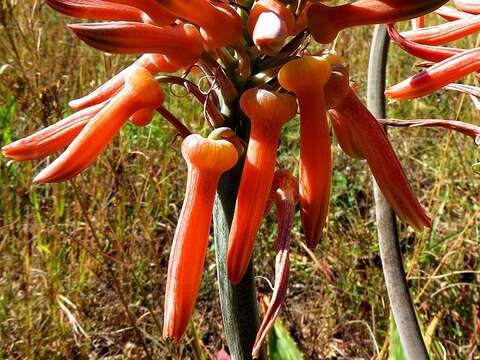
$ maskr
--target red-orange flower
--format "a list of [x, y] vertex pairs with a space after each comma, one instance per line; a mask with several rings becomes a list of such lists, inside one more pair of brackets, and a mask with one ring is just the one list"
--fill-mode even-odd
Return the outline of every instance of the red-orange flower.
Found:
[[154, 80], [149, 72], [141, 67], [133, 67], [125, 79], [125, 87], [113, 97], [110, 101], [81, 131], [64, 153], [46, 168], [39, 173], [34, 180], [35, 183], [46, 183], [64, 181], [78, 174], [90, 165], [118, 132], [128, 119], [132, 115], [139, 110], [146, 108], [155, 109], [163, 103], [163, 93], [159, 84]]
[[279, 72], [278, 79], [281, 86], [297, 95], [300, 111], [300, 163], [299, 168], [300, 200], [302, 221], [307, 243], [310, 248], [314, 249], [320, 240], [326, 221], [328, 213], [331, 188], [332, 164], [331, 149], [324, 94], [324, 87], [331, 75], [331, 66], [327, 60], [320, 57], [305, 56], [302, 58], [296, 59], [283, 66]]
[[295, 98], [290, 95], [257, 88], [253, 88], [244, 92], [240, 100], [240, 106], [250, 120], [251, 128], [245, 163], [243, 170], [234, 213], [229, 240], [227, 266], [229, 279], [235, 284], [239, 283], [245, 273], [252, 254], [256, 235], [261, 223], [265, 210], [273, 179], [277, 149], [282, 126], [294, 116], [297, 108]]
[[219, 133], [217, 129], [207, 140], [199, 135], [190, 135], [182, 142], [182, 154], [188, 166], [188, 174], [186, 194], [176, 230], [169, 261], [165, 300], [163, 336], [178, 341], [185, 331], [193, 309], [199, 289], [208, 242], [214, 200], [218, 182], [221, 174], [234, 166], [238, 159], [238, 154], [234, 145], [228, 141], [217, 137]]
[[334, 40], [338, 33], [345, 28], [362, 25], [379, 24], [411, 19], [428, 13], [436, 9], [449, 0], [425, 0], [421, 1], [415, 0], [361, 0], [348, 4], [331, 7], [318, 2], [314, 3], [308, 10], [308, 26], [315, 40], [321, 43], [328, 43]]

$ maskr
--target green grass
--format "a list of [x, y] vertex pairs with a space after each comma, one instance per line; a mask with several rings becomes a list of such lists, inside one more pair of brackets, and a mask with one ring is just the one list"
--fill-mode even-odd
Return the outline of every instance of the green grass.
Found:
[[[31, 163], [16, 163], [0, 158], [0, 359], [129, 358], [145, 357], [142, 340], [153, 358], [199, 358], [215, 354], [224, 344], [216, 282], [213, 246], [209, 249], [205, 274], [193, 321], [195, 325], [179, 345], [160, 341], [163, 310], [163, 298], [168, 254], [181, 204], [186, 178], [186, 167], [178, 151], [180, 143], [171, 127], [159, 117], [149, 127], [139, 128], [129, 125], [91, 168], [70, 183], [45, 186], [33, 186], [30, 179], [53, 158]], [[408, 269], [410, 285], [420, 319], [431, 339], [430, 350], [434, 359], [464, 359], [478, 351], [480, 235], [479, 175], [472, 170], [472, 165], [480, 161], [480, 154], [469, 139], [440, 130], [422, 129], [394, 129], [390, 134], [416, 192], [436, 221], [431, 232], [416, 233], [401, 225], [402, 247]], [[307, 359], [359, 358], [368, 359], [377, 356], [375, 348], [380, 349], [379, 359], [388, 357], [390, 313], [382, 276], [373, 215], [373, 198], [366, 164], [346, 158], [335, 144], [332, 206], [325, 236], [316, 253], [307, 252], [297, 217], [293, 232], [292, 265], [289, 293], [281, 314], [284, 324]], [[32, 9], [33, 1], [18, 2], [0, 31], [0, 65], [9, 64], [14, 67], [0, 75], [0, 144], [6, 144], [58, 119], [68, 111], [66, 104], [69, 99], [86, 93], [129, 61], [124, 57], [102, 55], [83, 46], [64, 29], [64, 21], [42, 6]], [[478, 123], [479, 119], [469, 100], [456, 94], [443, 93], [410, 102], [390, 104], [389, 116], [393, 118], [457, 118]], [[336, 48], [350, 66], [353, 78], [364, 95], [370, 27], [342, 33]], [[270, 214], [262, 227], [256, 251], [256, 275], [273, 279], [274, 216]], [[172, 96], [168, 98], [169, 109], [198, 131], [204, 131], [200, 110], [191, 100]], [[295, 170], [298, 151], [298, 123], [292, 121], [284, 131], [279, 165]], [[412, 59], [393, 48], [388, 82], [392, 84], [412, 73]], [[259, 290], [271, 294], [268, 285], [260, 277], [257, 281]], [[474, 46], [474, 37], [462, 45]]]

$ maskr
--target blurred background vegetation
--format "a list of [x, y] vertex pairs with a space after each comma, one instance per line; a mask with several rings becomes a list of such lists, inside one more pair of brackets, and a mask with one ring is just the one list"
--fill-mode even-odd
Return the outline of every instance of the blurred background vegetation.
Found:
[[[210, 359], [225, 345], [216, 282], [213, 244], [210, 248], [197, 309], [186, 338], [178, 345], [160, 341], [165, 277], [169, 250], [184, 191], [186, 172], [175, 131], [160, 117], [143, 129], [128, 125], [92, 167], [69, 183], [33, 187], [31, 180], [52, 158], [32, 163], [14, 163], [0, 157], [0, 359], [137, 359], [141, 358]], [[401, 225], [402, 244], [411, 290], [429, 348], [433, 359], [479, 359], [480, 339], [480, 233], [479, 176], [471, 165], [480, 162], [480, 154], [470, 139], [441, 130], [423, 129], [398, 129], [389, 133], [416, 192], [435, 220], [432, 230], [416, 233]], [[390, 314], [376, 237], [370, 180], [365, 163], [347, 158], [334, 143], [334, 185], [331, 210], [324, 238], [316, 252], [307, 251], [297, 218], [291, 254], [292, 269], [288, 296], [280, 317], [306, 359], [387, 359], [390, 345], [399, 341], [390, 330]], [[65, 28], [66, 20], [36, 0], [3, 0], [0, 12], [0, 144], [4, 145], [69, 115], [68, 100], [86, 94], [132, 61], [129, 57], [103, 54], [82, 44]], [[440, 92], [424, 99], [388, 105], [390, 118], [447, 118], [479, 123], [479, 118], [468, 97], [455, 93]], [[343, 32], [334, 46], [349, 66], [360, 93], [364, 94], [371, 27]], [[258, 288], [261, 293], [272, 294], [267, 280], [274, 277], [274, 216], [269, 214], [258, 237], [255, 261]], [[205, 131], [200, 108], [190, 99], [170, 90], [166, 106], [196, 131]], [[293, 121], [285, 128], [278, 165], [295, 170], [298, 151], [298, 122]], [[391, 85], [415, 71], [414, 59], [392, 47], [388, 80]], [[475, 47], [475, 35], [458, 45]], [[433, 14], [428, 21], [439, 21]], [[472, 76], [467, 83], [478, 83]]]

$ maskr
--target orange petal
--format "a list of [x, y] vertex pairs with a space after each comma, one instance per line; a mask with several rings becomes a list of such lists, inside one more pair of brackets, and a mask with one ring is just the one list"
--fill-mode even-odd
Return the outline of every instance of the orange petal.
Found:
[[147, 22], [153, 21], [142, 11], [134, 7], [115, 4], [115, 5], [107, 1], [99, 0], [46, 0], [46, 3], [55, 10], [65, 15], [83, 19], [98, 20], [120, 21]]
[[[328, 213], [331, 189], [332, 160], [330, 140], [326, 110], [324, 87], [331, 77], [332, 71], [332, 65], [328, 59], [321, 57], [303, 56], [305, 57], [293, 60], [283, 66], [279, 72], [278, 79], [282, 87], [297, 94], [300, 111], [300, 139], [301, 143], [300, 152], [299, 177], [301, 214], [303, 227], [308, 247], [312, 249], [319, 243]], [[334, 60], [335, 56], [330, 56], [329, 60]]]
[[227, 259], [227, 265], [228, 277], [232, 283], [237, 284], [241, 281], [248, 266], [253, 250], [256, 235], [264, 215], [273, 179], [277, 149], [282, 126], [294, 116], [297, 108], [295, 98], [288, 94], [269, 91], [263, 89], [253, 88], [243, 92], [240, 101], [240, 106], [251, 122], [250, 137], [246, 154], [246, 158], [239, 187], [229, 240], [229, 245]]
[[154, 0], [107, 0], [110, 2], [129, 6], [137, 8], [141, 10], [147, 14], [153, 21], [156, 25], [160, 26], [164, 26], [172, 24], [176, 20], [176, 16], [170, 12], [165, 8], [161, 6], [161, 2]]
[[427, 95], [475, 71], [480, 70], [480, 48], [473, 49], [464, 51], [432, 66], [401, 82], [391, 87], [384, 92], [389, 97], [396, 100], [402, 100], [411, 99]]
[[302, 221], [308, 248], [314, 249], [321, 239], [323, 229], [326, 223], [329, 207], [331, 190], [332, 160], [330, 138], [325, 106], [322, 93], [323, 88], [316, 92], [318, 97], [307, 99], [303, 98], [299, 98], [300, 113], [301, 115], [300, 130], [301, 144], [299, 177], [300, 183], [300, 198]]
[[25, 138], [16, 141], [2, 148], [3, 155], [18, 161], [23, 161], [40, 159], [52, 154], [68, 146], [92, 118], [102, 109], [106, 106], [107, 102], [105, 102], [79, 111], [58, 122], [39, 131]]
[[370, 168], [382, 192], [393, 209], [400, 218], [411, 225], [416, 229], [420, 229], [424, 226], [431, 227], [431, 221], [424, 209], [420, 204], [409, 184], [402, 167], [382, 127], [356, 96], [351, 89], [348, 95], [340, 106], [333, 110], [340, 113], [356, 135], [357, 142], [361, 146]]
[[179, 17], [199, 26], [202, 34], [208, 47], [213, 48], [221, 47], [233, 44], [241, 38], [243, 27], [243, 23], [242, 19], [231, 6], [222, 2], [215, 2], [215, 4], [207, 0], [162, 0], [160, 4]]
[[39, 173], [33, 182], [38, 183], [60, 182], [71, 178], [78, 174], [90, 165], [118, 132], [131, 115], [143, 108], [155, 108], [161, 105], [163, 101], [163, 93], [158, 83], [154, 80], [149, 72], [141, 67], [136, 67], [127, 75], [124, 89], [112, 98], [108, 105], [97, 114], [80, 133], [61, 156]]
[[120, 91], [124, 84], [125, 76], [132, 67], [136, 66], [140, 66], [145, 68], [153, 75], [159, 72], [176, 72], [180, 67], [172, 65], [162, 54], [144, 54], [131, 65], [119, 73], [88, 95], [81, 98], [70, 101], [69, 106], [78, 110], [97, 104], [108, 99]]
[[340, 31], [346, 28], [363, 25], [377, 24], [381, 24], [411, 19], [428, 13], [436, 9], [447, 2], [449, 0], [425, 0], [421, 1], [403, 0], [361, 0], [352, 3], [338, 6], [330, 7], [318, 2], [314, 3], [308, 10], [308, 26], [315, 40], [321, 43], [327, 43], [332, 42]]
[[197, 29], [192, 24], [183, 24], [172, 26], [159, 27], [148, 24], [129, 22], [114, 22], [112, 23], [94, 23], [72, 24], [68, 26], [78, 37], [89, 45], [103, 51], [111, 53], [132, 54], [157, 53], [165, 55], [171, 63], [181, 66], [188, 66], [196, 62], [203, 52], [203, 44], [202, 39]]
[[234, 145], [225, 140], [217, 140], [205, 139], [196, 134], [186, 137], [182, 144], [182, 154], [188, 165], [188, 173], [186, 193], [174, 238], [170, 255], [165, 297], [163, 337], [179, 341], [186, 329], [194, 307], [200, 286], [208, 243], [214, 200], [220, 175], [234, 166], [238, 159], [238, 154]]
[[361, 147], [356, 140], [355, 134], [352, 129], [345, 120], [342, 115], [338, 112], [333, 111], [329, 113], [329, 115], [336, 137], [341, 148], [346, 154], [353, 158], [363, 160], [361, 159], [365, 159], [365, 155], [363, 152]]
[[408, 40], [428, 45], [443, 45], [449, 42], [457, 40], [480, 31], [480, 15], [476, 15], [442, 24], [404, 32], [401, 33], [402, 37]]
[[425, 60], [436, 62], [444, 60], [454, 55], [461, 53], [466, 50], [461, 49], [446, 47], [434, 46], [426, 45], [418, 43], [408, 40], [404, 38], [398, 33], [393, 24], [388, 24], [387, 28], [390, 38], [405, 51], [411, 55], [418, 57]]

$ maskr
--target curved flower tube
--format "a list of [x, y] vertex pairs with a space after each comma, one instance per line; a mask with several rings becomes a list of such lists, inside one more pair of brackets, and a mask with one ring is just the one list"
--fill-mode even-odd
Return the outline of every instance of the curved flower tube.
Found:
[[213, 48], [222, 47], [233, 44], [241, 38], [243, 22], [241, 18], [230, 5], [220, 2], [214, 4], [207, 0], [159, 0], [158, 2], [164, 7], [179, 17], [198, 25], [207, 47]]
[[175, 233], [169, 260], [164, 311], [164, 322], [163, 337], [179, 341], [187, 326], [195, 304], [200, 285], [208, 243], [214, 200], [220, 175], [234, 166], [238, 160], [238, 154], [234, 145], [226, 140], [216, 139], [213, 132], [207, 139], [195, 134], [187, 136], [182, 144], [182, 154], [188, 166], [188, 177], [185, 197]]
[[249, 14], [247, 26], [248, 31], [254, 42], [261, 52], [273, 56], [279, 53], [285, 43], [286, 38], [293, 33], [295, 22], [295, 18], [293, 14], [284, 4], [277, 0], [258, 0], [253, 6]]
[[417, 43], [406, 39], [401, 36], [395, 28], [393, 24], [388, 24], [387, 29], [389, 36], [393, 42], [394, 42], [399, 46], [406, 52], [411, 55], [418, 57], [425, 60], [436, 62], [442, 61], [452, 56], [460, 53], [466, 50], [456, 48], [435, 46], [426, 45]]
[[320, 57], [304, 56], [305, 57], [293, 60], [283, 66], [278, 75], [278, 80], [281, 86], [297, 95], [300, 112], [300, 139], [301, 143], [300, 154], [299, 175], [301, 216], [307, 245], [310, 249], [314, 249], [319, 242], [325, 225], [328, 213], [331, 189], [332, 163], [331, 148], [324, 93], [324, 87], [331, 75], [331, 65], [327, 60]]
[[403, 100], [416, 98], [427, 95], [475, 71], [480, 71], [480, 48], [474, 48], [455, 55], [424, 70], [405, 80], [391, 87], [385, 91], [385, 95], [395, 100]]
[[138, 58], [134, 63], [123, 70], [105, 83], [89, 94], [81, 98], [70, 101], [69, 106], [78, 110], [97, 104], [108, 99], [117, 93], [123, 87], [126, 75], [132, 67], [139, 66], [143, 67], [149, 71], [153, 75], [160, 72], [165, 72], [169, 73], [177, 71], [179, 67], [171, 64], [162, 54], [146, 54]]
[[47, 5], [48, 5], [55, 10], [65, 15], [78, 18], [94, 20], [125, 21], [153, 23], [152, 19], [145, 13], [135, 7], [113, 4], [110, 2], [102, 0], [46, 0]]
[[[339, 62], [331, 61], [330, 62], [332, 66], [332, 73], [324, 88], [327, 89], [334, 89], [334, 91], [324, 91], [325, 95], [325, 101], [326, 105], [329, 110], [333, 109], [341, 104], [343, 100], [346, 96], [349, 90], [349, 73], [347, 68]], [[365, 155], [362, 150], [361, 145], [359, 145], [354, 132], [342, 116], [338, 116], [338, 113], [329, 112], [328, 114], [337, 140], [342, 150], [349, 156], [356, 159], [365, 159]]]
[[452, 21], [469, 17], [473, 16], [470, 14], [444, 5], [439, 8], [435, 10], [435, 13], [443, 18], [448, 21]]
[[277, 170], [275, 173], [270, 197], [276, 206], [277, 214], [278, 233], [276, 241], [276, 249], [277, 253], [275, 261], [275, 282], [272, 297], [269, 305], [257, 334], [253, 348], [252, 353], [253, 358], [257, 358], [260, 353], [262, 345], [265, 339], [273, 325], [287, 294], [287, 290], [290, 267], [289, 253], [291, 240], [291, 228], [292, 230], [295, 211], [295, 205], [298, 199], [298, 182], [294, 176], [287, 170]]
[[480, 31], [480, 15], [473, 16], [470, 16], [466, 18], [457, 20], [442, 24], [404, 32], [401, 33], [401, 36], [408, 40], [428, 45], [443, 45], [449, 42], [457, 40], [474, 33]]
[[104, 149], [125, 123], [129, 117], [141, 109], [148, 108], [155, 109], [162, 104], [164, 98], [162, 89], [149, 72], [141, 67], [133, 67], [126, 77], [124, 88], [116, 95], [110, 101], [88, 124], [73, 141], [63, 154], [47, 167], [40, 172], [33, 181], [38, 184], [64, 181], [73, 177], [89, 166]]
[[329, 112], [329, 117], [336, 137], [342, 151], [349, 156], [355, 159], [361, 160], [365, 160], [365, 155], [363, 152], [361, 145], [359, 145], [355, 134], [351, 128], [345, 120], [343, 116], [336, 112]]
[[[344, 98], [334, 106], [330, 113], [334, 116], [341, 117], [347, 126], [351, 128], [356, 137], [356, 142], [360, 147], [377, 182], [385, 197], [395, 212], [403, 221], [420, 230], [424, 226], [431, 227], [431, 221], [424, 209], [420, 204], [411, 187], [400, 163], [381, 125], [356, 96], [353, 90], [349, 87]], [[344, 93], [345, 89], [338, 89], [333, 86], [326, 91]]]
[[176, 16], [160, 5], [159, 1], [153, 0], [105, 0], [114, 3], [134, 7], [139, 9], [146, 13], [153, 21], [157, 26], [164, 26], [172, 24], [176, 20]]
[[202, 39], [196, 27], [190, 24], [178, 24], [174, 26], [157, 27], [149, 24], [130, 22], [113, 22], [111, 23], [93, 23], [71, 24], [67, 26], [84, 42], [93, 47], [109, 53], [130, 54], [156, 53], [165, 55], [168, 61], [174, 65], [183, 67], [188, 66], [197, 61], [203, 52], [203, 44]]
[[314, 3], [308, 10], [308, 26], [315, 40], [324, 44], [332, 42], [340, 31], [346, 28], [363, 25], [379, 24], [411, 19], [428, 13], [436, 9], [447, 2], [449, 0], [425, 0], [421, 1], [415, 0], [361, 0], [348, 4], [331, 7], [318, 2]]
[[277, 149], [282, 126], [295, 116], [297, 107], [295, 98], [290, 95], [257, 88], [253, 88], [244, 92], [240, 99], [240, 107], [250, 120], [251, 125], [249, 142], [246, 153], [246, 158], [239, 187], [229, 239], [229, 245], [227, 259], [227, 265], [228, 277], [233, 284], [238, 284], [245, 273], [252, 254], [256, 235], [265, 211], [273, 179]]
[[31, 135], [3, 147], [2, 150], [3, 155], [17, 161], [24, 161], [41, 159], [58, 151], [69, 145], [92, 118], [107, 105], [108, 101], [101, 103], [77, 112], [56, 123], [38, 131]]
[[472, 14], [480, 14], [480, 1], [476, 0], [453, 0], [454, 3], [457, 8], [461, 11]]
[[[328, 113], [337, 140], [342, 150], [349, 156], [356, 159], [365, 159], [365, 155], [362, 150], [361, 146], [356, 139], [356, 136], [352, 129], [344, 119], [338, 113], [332, 112]], [[347, 68], [341, 64], [336, 63], [332, 63], [332, 72], [330, 77], [325, 86], [325, 89], [334, 89], [334, 91], [325, 91], [325, 99], [326, 105], [329, 110], [339, 106], [349, 91], [349, 76]]]

